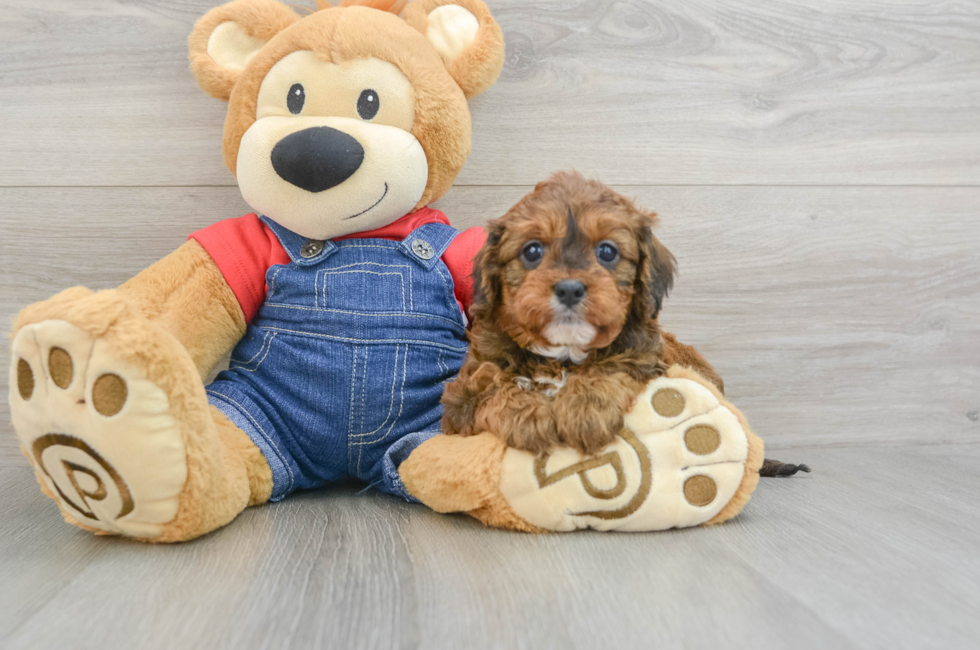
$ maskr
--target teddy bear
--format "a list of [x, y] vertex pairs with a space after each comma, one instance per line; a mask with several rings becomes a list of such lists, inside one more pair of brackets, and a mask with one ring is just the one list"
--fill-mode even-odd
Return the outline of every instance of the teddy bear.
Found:
[[[24, 309], [15, 322], [11, 344], [10, 399], [13, 425], [43, 492], [56, 502], [67, 522], [87, 530], [152, 542], [184, 542], [226, 525], [243, 509], [350, 477], [441, 512], [466, 512], [490, 525], [528, 531], [598, 529], [648, 530], [721, 521], [737, 514], [755, 485], [763, 448], [735, 408], [703, 377], [678, 367], [654, 382], [626, 420], [629, 431], [596, 462], [559, 449], [546, 462], [505, 445], [490, 433], [464, 439], [440, 434], [441, 392], [459, 371], [467, 351], [467, 312], [473, 301], [472, 261], [485, 238], [480, 228], [459, 232], [430, 204], [448, 191], [470, 152], [471, 123], [467, 101], [492, 86], [500, 73], [505, 53], [501, 30], [481, 0], [350, 0], [303, 15], [275, 0], [237, 0], [211, 10], [197, 22], [189, 38], [190, 67], [203, 91], [229, 103], [222, 140], [225, 162], [254, 213], [219, 221], [190, 235], [185, 244], [116, 289], [96, 292], [77, 286]], [[714, 456], [684, 450], [684, 424], [693, 417], [717, 419], [725, 440]], [[732, 467], [710, 500], [683, 499], [694, 466]], [[231, 350], [230, 366], [206, 386], [211, 369]], [[597, 485], [609, 480], [623, 484], [614, 497]]]

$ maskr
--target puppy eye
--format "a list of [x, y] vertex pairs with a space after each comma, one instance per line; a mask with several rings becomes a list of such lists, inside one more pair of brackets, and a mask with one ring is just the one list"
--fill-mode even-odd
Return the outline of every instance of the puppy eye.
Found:
[[301, 112], [305, 103], [305, 89], [301, 84], [297, 83], [291, 86], [288, 92], [287, 99], [287, 106], [290, 113], [296, 115]]
[[540, 241], [534, 240], [525, 244], [521, 251], [521, 259], [527, 268], [533, 268], [537, 266], [543, 257], [544, 251], [543, 245]]
[[357, 111], [361, 118], [365, 120], [369, 120], [375, 117], [379, 110], [380, 105], [379, 98], [376, 92], [370, 88], [361, 92], [357, 102]]
[[618, 261], [620, 256], [618, 247], [613, 242], [606, 240], [599, 243], [596, 248], [596, 255], [598, 260], [605, 265], [610, 265], [614, 264]]

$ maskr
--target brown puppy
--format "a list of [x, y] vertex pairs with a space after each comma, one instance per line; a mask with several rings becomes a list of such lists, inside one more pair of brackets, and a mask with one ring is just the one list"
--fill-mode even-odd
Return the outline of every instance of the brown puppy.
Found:
[[[698, 352], [660, 329], [656, 318], [673, 281], [676, 260], [651, 232], [658, 218], [596, 180], [588, 180], [576, 172], [559, 172], [540, 184], [499, 219], [489, 222], [487, 241], [473, 264], [476, 297], [469, 355], [457, 379], [444, 392], [443, 432], [464, 435], [493, 431], [510, 446], [542, 454], [561, 444], [591, 455], [613, 440], [623, 426], [623, 417], [644, 385], [674, 364], [690, 367], [724, 391], [722, 378]], [[762, 476], [788, 476], [810, 468], [766, 459]]]
[[664, 373], [670, 361], [682, 360], [721, 385], [719, 376], [696, 351], [669, 338], [674, 348], [666, 355], [656, 316], [673, 281], [675, 258], [650, 232], [657, 218], [601, 183], [587, 180], [577, 173], [560, 172], [540, 184], [499, 219], [490, 222], [487, 242], [475, 260], [474, 273], [476, 297], [470, 354], [458, 377], [444, 392], [444, 431], [467, 436], [490, 430], [514, 447], [542, 454], [561, 444], [591, 455], [612, 441], [623, 427], [623, 416], [647, 381]]

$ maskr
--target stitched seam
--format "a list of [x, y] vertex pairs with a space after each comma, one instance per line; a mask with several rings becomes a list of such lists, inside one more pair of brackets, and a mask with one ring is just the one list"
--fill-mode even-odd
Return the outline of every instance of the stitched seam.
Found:
[[[353, 433], [354, 413], [354, 403], [355, 405], [354, 395], [356, 380], [358, 361], [358, 346], [354, 346], [353, 351], [353, 367], [350, 385], [350, 404], [349, 411], [348, 434], [348, 443]], [[351, 464], [351, 446], [348, 444], [348, 469]]]
[[385, 268], [407, 268], [411, 269], [411, 265], [403, 264], [385, 264], [377, 262], [365, 261], [353, 263], [322, 270], [321, 273], [328, 273], [334, 270], [347, 269], [367, 265], [378, 266]]
[[230, 361], [238, 365], [239, 367], [250, 364], [265, 350], [262, 360], [257, 361], [261, 365], [262, 361], [268, 353], [268, 350], [271, 349], [271, 342], [277, 334], [275, 331], [270, 334], [263, 330], [259, 330], [263, 333], [263, 342], [259, 349], [250, 359], [243, 361], [232, 359]]
[[208, 390], [207, 392], [212, 395], [236, 406], [243, 415], [252, 422], [268, 443], [276, 453], [280, 461], [289, 475], [290, 479], [289, 489], [295, 484], [295, 478], [292, 470], [279, 448], [269, 435], [255, 419], [245, 408], [245, 407], [235, 400], [223, 394]]
[[360, 434], [364, 429], [364, 415], [366, 411], [366, 394], [368, 369], [369, 355], [369, 351], [365, 348], [365, 357], [362, 371], [361, 386], [361, 406], [359, 422], [357, 430]]
[[319, 334], [285, 329], [286, 328], [265, 327], [271, 331], [280, 332], [293, 335], [342, 341], [358, 344], [368, 345], [379, 344], [396, 344], [417, 345], [440, 348], [457, 352], [465, 352], [468, 346], [465, 345], [457, 347], [424, 340], [400, 339], [360, 339], [323, 334]]
[[[361, 380], [361, 406], [360, 417], [357, 430], [359, 434], [364, 431], [364, 419], [366, 400], [369, 351], [365, 349], [365, 360], [364, 367], [362, 371], [363, 376]], [[360, 474], [361, 461], [363, 457], [363, 447], [358, 446], [358, 461], [355, 474]], [[355, 434], [348, 439], [348, 445], [350, 449], [354, 448], [353, 440], [356, 436]]]
[[327, 303], [327, 287], [326, 276], [322, 270], [317, 273], [315, 281], [316, 304], [321, 307], [326, 307]]
[[[408, 350], [405, 345], [405, 353], [403, 357], [403, 374], [400, 386], [400, 404], [398, 413], [392, 421], [386, 432], [379, 439], [368, 441], [361, 443], [352, 443], [356, 445], [361, 445], [376, 444], [387, 439], [401, 415], [404, 409], [404, 388], [407, 376], [407, 362]], [[392, 403], [393, 401], [395, 379], [393, 376], [392, 389]], [[397, 374], [397, 348], [396, 351], [396, 366], [395, 370]], [[381, 429], [384, 425], [383, 423], [376, 431]]]
[[[342, 271], [322, 270], [317, 274], [324, 277], [324, 292], [325, 294], [325, 276], [330, 275], [357, 274], [361, 273], [380, 276], [385, 276], [392, 275], [398, 277], [401, 283], [402, 301], [402, 309], [405, 310], [405, 293], [404, 278], [401, 273], [383, 273], [372, 271], [362, 270]], [[326, 298], [324, 294], [324, 305], [326, 304]]]
[[408, 288], [409, 286], [409, 291], [410, 311], [414, 312], [414, 281], [413, 276], [412, 269], [410, 266], [408, 272], [409, 276], [408, 280], [409, 280]]
[[452, 380], [452, 374], [448, 365], [444, 359], [445, 351], [441, 349], [439, 351], [438, 363], [441, 370], [446, 378], [439, 382], [440, 384], [445, 385]]
[[[455, 228], [449, 225], [429, 223], [419, 227], [403, 240], [402, 246], [406, 253], [429, 270], [437, 264], [459, 234]], [[411, 249], [411, 245], [417, 240], [429, 237], [426, 241], [439, 253], [429, 260], [423, 260], [417, 257]], [[438, 246], [434, 245], [432, 241], [439, 242]], [[443, 238], [448, 233], [448, 239]], [[431, 228], [427, 226], [436, 226]]]
[[339, 243], [337, 244], [338, 248], [378, 248], [387, 250], [391, 250], [399, 247], [399, 243], [393, 241], [391, 246], [375, 245], [343, 245]]
[[452, 312], [457, 316], [458, 323], [465, 328], [465, 325], [462, 325], [462, 305], [457, 301], [454, 289], [447, 280], [446, 275], [449, 274], [449, 280], [453, 280], [447, 266], [444, 274], [442, 267], [437, 266], [433, 268], [437, 271], [439, 276], [443, 281], [445, 292], [445, 297]]
[[[265, 302], [264, 306], [281, 308], [352, 315], [370, 317], [377, 317], [392, 316], [439, 320], [449, 323], [458, 327], [462, 327], [459, 322], [445, 317], [426, 313], [416, 313], [396, 311], [370, 312], [364, 312], [331, 308], [311, 307], [307, 307], [282, 303], [273, 303]], [[458, 305], [454, 308], [459, 311]]]
[[[388, 422], [390, 420], [393, 408], [393, 403], [397, 372], [397, 365], [399, 348], [396, 346], [395, 365], [395, 370], [392, 377], [391, 392], [389, 403], [389, 411], [384, 421], [374, 431], [359, 433], [351, 437], [358, 438], [373, 435], [382, 429]], [[366, 443], [351, 443], [354, 444], [369, 444], [374, 441], [369, 441]], [[359, 458], [358, 471], [360, 471], [360, 460]], [[401, 408], [398, 413], [401, 414]], [[393, 421], [392, 426], [395, 425]]]
[[285, 265], [276, 265], [277, 267], [268, 282], [269, 286], [269, 290], [266, 297], [266, 300], [275, 293], [275, 283], [277, 279], [280, 272], [288, 266]]

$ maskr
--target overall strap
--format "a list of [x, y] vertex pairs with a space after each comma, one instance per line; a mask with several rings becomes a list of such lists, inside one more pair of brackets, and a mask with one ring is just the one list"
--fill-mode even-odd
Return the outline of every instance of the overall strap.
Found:
[[303, 237], [285, 228], [267, 217], [263, 216], [259, 218], [269, 226], [280, 242], [294, 264], [301, 266], [307, 266], [320, 263], [339, 249], [332, 241], [314, 240]]
[[451, 226], [439, 223], [429, 223], [421, 226], [409, 234], [399, 245], [402, 252], [409, 258], [428, 270], [434, 266], [459, 233], [456, 229]]

